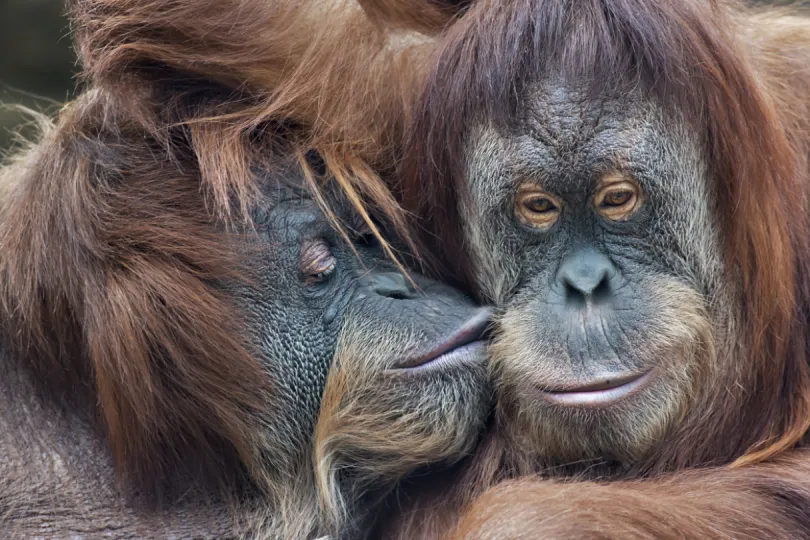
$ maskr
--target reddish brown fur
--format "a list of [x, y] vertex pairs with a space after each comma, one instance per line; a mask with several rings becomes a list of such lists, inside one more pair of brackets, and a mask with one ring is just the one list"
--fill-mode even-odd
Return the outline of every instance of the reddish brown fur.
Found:
[[[225, 157], [209, 158], [200, 153], [203, 179], [211, 177], [214, 196], [220, 210], [229, 208], [226, 202], [232, 191], [246, 201], [252, 193], [241, 149], [245, 138], [269, 120], [285, 119], [297, 125], [296, 135], [304, 147], [316, 149], [325, 159], [333, 176], [357, 203], [361, 195], [386, 212], [408, 240], [405, 217], [375, 171], [390, 171], [393, 161], [391, 153], [401, 146], [403, 113], [415, 94], [416, 84], [422, 80], [421, 59], [433, 46], [413, 33], [395, 32], [372, 25], [355, 0], [323, 1], [299, 3], [240, 0], [206, 3], [178, 2], [123, 0], [72, 0], [72, 11], [76, 24], [77, 44], [87, 75], [95, 84], [114, 89], [122, 105], [142, 102], [142, 85], [132, 84], [135, 76], [158, 82], [167, 68], [203, 77], [242, 91], [232, 98], [245, 100], [245, 105], [215, 124], [220, 145], [226, 145]], [[385, 1], [364, 3], [373, 14], [388, 13]], [[352, 53], [335, 54], [338, 48]], [[228, 178], [217, 178], [228, 170]]]
[[414, 1], [392, 0], [358, 0], [358, 2], [373, 20], [410, 30], [419, 30], [432, 34], [444, 29], [470, 1], [467, 0], [434, 0]]
[[130, 147], [128, 131], [141, 128], [119, 113], [106, 95], [97, 91], [66, 107], [59, 124], [34, 150], [3, 171], [0, 242], [3, 247], [1, 302], [6, 343], [55, 388], [65, 385], [65, 379], [81, 381], [90, 376], [97, 392], [99, 408], [115, 457], [133, 479], [153, 478], [163, 482], [171, 467], [196, 454], [203, 459], [194, 466], [215, 467], [224, 454], [250, 465], [255, 459], [251, 437], [257, 426], [251, 417], [265, 408], [263, 393], [270, 390], [264, 374], [239, 337], [239, 327], [225, 299], [213, 287], [215, 281], [237, 278], [233, 270], [237, 256], [204, 212], [204, 197], [192, 171], [156, 169], [151, 162], [160, 150], [159, 143], [144, 138], [142, 147]]
[[[794, 309], [806, 309], [808, 290], [795, 269], [804, 268], [808, 253], [803, 234], [792, 238], [791, 226], [800, 232], [805, 221], [804, 199], [784, 195], [803, 191], [807, 174], [802, 156], [798, 155], [788, 139], [804, 140], [804, 134], [789, 134], [765, 86], [757, 83], [750, 59], [732, 34], [725, 6], [685, 2], [605, 2], [613, 19], [605, 17], [598, 2], [576, 9], [581, 24], [569, 35], [565, 30], [566, 11], [561, 4], [537, 1], [512, 3], [508, 9], [493, 9], [485, 2], [477, 4], [460, 23], [451, 29], [427, 86], [414, 126], [404, 173], [406, 199], [432, 221], [429, 228], [437, 234], [454, 276], [474, 268], [464, 258], [457, 217], [451, 212], [432, 212], [429, 208], [455, 208], [454, 193], [464, 194], [463, 144], [464, 126], [471, 125], [478, 110], [488, 111], [497, 120], [506, 121], [516, 105], [514, 96], [524, 82], [519, 74], [560, 72], [595, 85], [615, 79], [614, 73], [630, 73], [668, 106], [682, 112], [706, 136], [705, 142], [718, 182], [719, 212], [726, 227], [729, 267], [736, 268], [743, 283], [746, 307], [741, 334], [750, 337], [750, 363], [760, 368], [751, 371], [752, 383], [770, 401], [736, 412], [717, 411], [717, 419], [703, 418], [699, 421], [761, 426], [729, 439], [721, 457], [717, 447], [703, 448], [700, 440], [682, 446], [701, 456], [669, 456], [678, 461], [732, 460], [758, 442], [787, 436], [791, 445], [805, 431], [810, 418], [810, 407], [801, 391], [810, 381], [805, 356], [804, 321]], [[782, 97], [803, 107], [803, 94]], [[773, 358], [786, 359], [785, 369], [774, 369]], [[803, 413], [787, 419], [782, 413], [785, 409]], [[756, 423], [733, 415], [755, 414]], [[622, 40], [611, 37], [621, 30]]]
[[[476, 269], [464, 252], [456, 197], [466, 196], [464, 151], [468, 128], [481, 116], [506, 124], [515, 113], [521, 89], [534, 80], [529, 77], [561, 74], [570, 80], [584, 81], [596, 95], [612, 80], [617, 84], [635, 82], [671, 111], [682, 114], [698, 133], [702, 133], [720, 203], [716, 209], [722, 223], [729, 278], [742, 285], [742, 313], [738, 316], [738, 349], [732, 371], [712, 382], [714, 388], [728, 387], [731, 381], [742, 381], [745, 390], [720, 401], [710, 392], [690, 410], [684, 422], [668, 436], [659, 453], [627, 473], [638, 478], [696, 466], [745, 464], [740, 473], [714, 472], [716, 480], [700, 480], [700, 475], [679, 476], [673, 485], [685, 485], [699, 493], [733, 494], [735, 486], [750, 486], [738, 499], [754, 515], [761, 507], [778, 511], [771, 524], [766, 516], [746, 522], [759, 531], [793, 531], [790, 526], [810, 527], [806, 515], [795, 515], [777, 502], [777, 496], [754, 488], [756, 478], [766, 484], [784, 474], [786, 484], [807, 505], [809, 475], [804, 454], [786, 460], [783, 466], [765, 468], [761, 474], [755, 465], [803, 444], [810, 426], [810, 363], [808, 362], [808, 318], [810, 315], [810, 245], [808, 243], [810, 20], [767, 9], [761, 14], [727, 2], [600, 0], [575, 3], [526, 0], [506, 4], [482, 0], [448, 30], [410, 130], [402, 172], [406, 205], [428, 221], [425, 242], [442, 255], [446, 276], [472, 284]], [[535, 466], [509, 450], [508, 442], [501, 439], [497, 422], [478, 454], [455, 479], [456, 488], [414, 502], [416, 510], [402, 518], [400, 538], [434, 537], [454, 521], [454, 515], [481, 491], [501, 479], [533, 473]], [[488, 514], [493, 525], [475, 521], [486, 504], [497, 504], [497, 510], [519, 502], [515, 513], [507, 514], [519, 522], [533, 504], [539, 523], [547, 504], [567, 508], [551, 496], [557, 488], [541, 482], [530, 489], [523, 504], [522, 487], [494, 494], [471, 511], [468, 532], [481, 525], [496, 538], [498, 529], [497, 511]], [[570, 492], [583, 494], [571, 502], [571, 515], [577, 516], [578, 501], [584, 506], [597, 504], [613, 492], [579, 483]], [[658, 493], [659, 487], [670, 484], [618, 484], [614, 494], [628, 504], [639, 496], [632, 493]], [[732, 536], [737, 529], [720, 517], [712, 523]], [[671, 493], [667, 487], [660, 487], [663, 509]], [[649, 503], [653, 515], [659, 503]], [[535, 535], [547, 531], [539, 524]]]
[[[202, 469], [216, 482], [232, 481], [235, 469], [258, 474], [257, 418], [265, 414], [272, 385], [241, 339], [239, 317], [216, 287], [246, 277], [237, 273], [242, 258], [221, 227], [250, 227], [246, 211], [257, 192], [250, 180], [249, 164], [267, 165], [275, 138], [259, 136], [281, 131], [288, 152], [321, 151], [329, 168], [365, 216], [369, 215], [361, 196], [399, 226], [405, 222], [401, 211], [375, 171], [382, 162], [388, 167], [417, 71], [411, 67], [420, 47], [392, 46], [390, 35], [375, 28], [357, 5], [332, 3], [321, 6], [234, 0], [206, 4], [133, 0], [76, 0], [69, 6], [88, 90], [62, 111], [57, 127], [47, 130], [45, 138], [0, 171], [0, 314], [6, 346], [57, 393], [90, 386], [119, 469], [129, 480], [163, 486], [170, 484], [177, 469], [196, 474]], [[347, 54], [334, 55], [334, 43]]]
[[773, 463], [736, 470], [686, 471], [652, 480], [621, 481], [612, 483], [535, 481], [523, 480], [504, 482], [477, 500], [452, 536], [457, 539], [562, 538], [617, 540], [642, 539], [771, 539], [790, 540], [806, 537], [810, 514], [806, 503], [810, 498], [810, 460], [804, 451], [797, 451], [792, 456], [778, 459]]

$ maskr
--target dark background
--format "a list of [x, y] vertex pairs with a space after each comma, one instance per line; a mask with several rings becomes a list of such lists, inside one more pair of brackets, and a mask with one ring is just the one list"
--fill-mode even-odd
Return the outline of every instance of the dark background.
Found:
[[26, 117], [13, 109], [10, 105], [21, 105], [43, 112], [55, 112], [60, 104], [69, 98], [75, 82], [73, 77], [78, 69], [71, 44], [68, 22], [63, 16], [64, 0], [0, 0], [0, 151], [8, 148], [11, 142], [11, 133]]
[[27, 118], [9, 105], [22, 105], [39, 111], [52, 113], [71, 96], [75, 82], [74, 76], [78, 69], [71, 44], [68, 22], [63, 16], [64, 0], [0, 0], [0, 152], [8, 148], [12, 140], [11, 133]]

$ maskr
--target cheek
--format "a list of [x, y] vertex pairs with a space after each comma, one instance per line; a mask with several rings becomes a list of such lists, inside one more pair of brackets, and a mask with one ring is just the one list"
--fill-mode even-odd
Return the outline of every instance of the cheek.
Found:
[[[703, 297], [692, 289], [673, 279], [648, 278], [634, 283], [634, 304], [607, 314], [589, 313], [595, 320], [574, 322], [555, 313], [555, 308], [527, 294], [518, 295], [499, 320], [498, 334], [491, 347], [491, 356], [499, 400], [509, 420], [510, 428], [529, 450], [552, 458], [575, 459], [609, 455], [635, 459], [644, 454], [687, 408], [696, 391], [695, 385], [715, 363], [712, 326]], [[546, 398], [545, 390], [584, 380], [592, 381], [621, 370], [648, 373], [642, 386], [621, 398], [598, 403], [568, 405]], [[599, 338], [611, 344], [609, 356], [600, 355]], [[583, 340], [572, 337], [591, 330]]]
[[682, 194], [656, 203], [655, 218], [650, 221], [644, 240], [652, 249], [657, 260], [669, 274], [681, 276], [687, 279], [705, 294], [712, 295], [722, 284], [722, 276], [724, 276], [723, 245], [720, 229], [709, 209], [710, 199], [708, 195]]
[[[340, 471], [351, 470], [353, 484], [385, 485], [428, 463], [455, 461], [470, 451], [479, 432], [483, 429], [491, 397], [487, 368], [484, 364], [467, 364], [450, 367], [434, 374], [412, 377], [394, 377], [388, 371], [404, 351], [415, 350], [425, 341], [427, 329], [407, 324], [400, 309], [400, 318], [373, 313], [373, 317], [347, 315], [332, 369], [328, 377], [315, 434], [315, 452], [316, 474], [322, 493], [326, 494], [328, 506], [333, 505], [339, 496]], [[428, 310], [421, 312], [418, 320], [423, 322]]]
[[571, 310], [558, 303], [546, 301], [543, 293], [533, 294], [526, 290], [517, 295], [507, 306], [498, 322], [497, 335], [491, 346], [492, 364], [501, 372], [522, 372], [541, 387], [545, 378], [550, 383], [555, 379], [623, 369], [645, 371], [650, 369], [671, 370], [683, 365], [685, 354], [691, 357], [695, 347], [705, 350], [713, 335], [710, 320], [702, 295], [672, 278], [644, 278], [625, 286], [625, 292], [613, 305], [584, 310]]
[[311, 450], [312, 438], [328, 372], [335, 349], [338, 335], [324, 324], [321, 310], [315, 310], [298, 295], [291, 295], [294, 284], [286, 288], [286, 296], [281, 294], [255, 295], [252, 288], [241, 294], [247, 335], [254, 351], [273, 383], [272, 392], [266, 397], [272, 405], [272, 413], [264, 420], [267, 430], [274, 436], [265, 438], [271, 449], [267, 454], [273, 469], [284, 471], [298, 467], [305, 455]]
[[468, 198], [460, 198], [460, 205], [459, 209], [466, 248], [470, 256], [476, 279], [476, 286], [481, 297], [495, 304], [502, 304], [518, 284], [521, 272], [523, 247], [525, 235], [514, 218], [509, 201], [511, 197], [507, 189], [511, 184], [495, 177], [491, 182], [472, 182]]
[[478, 221], [465, 227], [465, 239], [475, 270], [476, 286], [481, 296], [494, 304], [503, 304], [517, 285], [521, 274], [520, 259], [518, 251], [512, 244], [509, 234], [495, 234], [495, 227], [489, 228], [482, 228], [482, 222]]
[[337, 342], [337, 333], [327, 331], [321, 320], [305, 320], [290, 314], [286, 321], [275, 323], [265, 318], [263, 331], [257, 338], [260, 358], [273, 379], [277, 382], [273, 398], [291, 418], [290, 423], [299, 427], [303, 436], [308, 436], [312, 431], [326, 383], [327, 376]]

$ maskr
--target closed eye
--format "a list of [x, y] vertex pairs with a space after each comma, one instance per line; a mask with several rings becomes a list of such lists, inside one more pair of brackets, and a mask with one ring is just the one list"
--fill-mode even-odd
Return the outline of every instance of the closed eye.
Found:
[[336, 268], [336, 260], [332, 252], [331, 248], [324, 239], [319, 238], [305, 241], [302, 245], [299, 257], [299, 268], [303, 281], [308, 284], [313, 285], [325, 282], [334, 272]]

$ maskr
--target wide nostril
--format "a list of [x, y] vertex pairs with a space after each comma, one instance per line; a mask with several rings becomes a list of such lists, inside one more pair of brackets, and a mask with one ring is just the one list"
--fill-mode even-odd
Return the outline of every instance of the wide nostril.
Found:
[[594, 300], [609, 297], [611, 293], [610, 279], [616, 274], [616, 269], [610, 259], [600, 253], [593, 250], [580, 250], [566, 257], [559, 269], [557, 279], [564, 289], [567, 301], [578, 304], [583, 303], [588, 299]]
[[391, 272], [392, 273], [381, 273], [370, 276], [369, 284], [374, 292], [381, 296], [400, 300], [411, 299], [417, 296], [415, 289], [403, 274]]
[[588, 298], [607, 297], [610, 293], [610, 287], [607, 272], [593, 279], [589, 278], [583, 279], [571, 280], [566, 278], [564, 282], [566, 298], [574, 302], [583, 302]]

